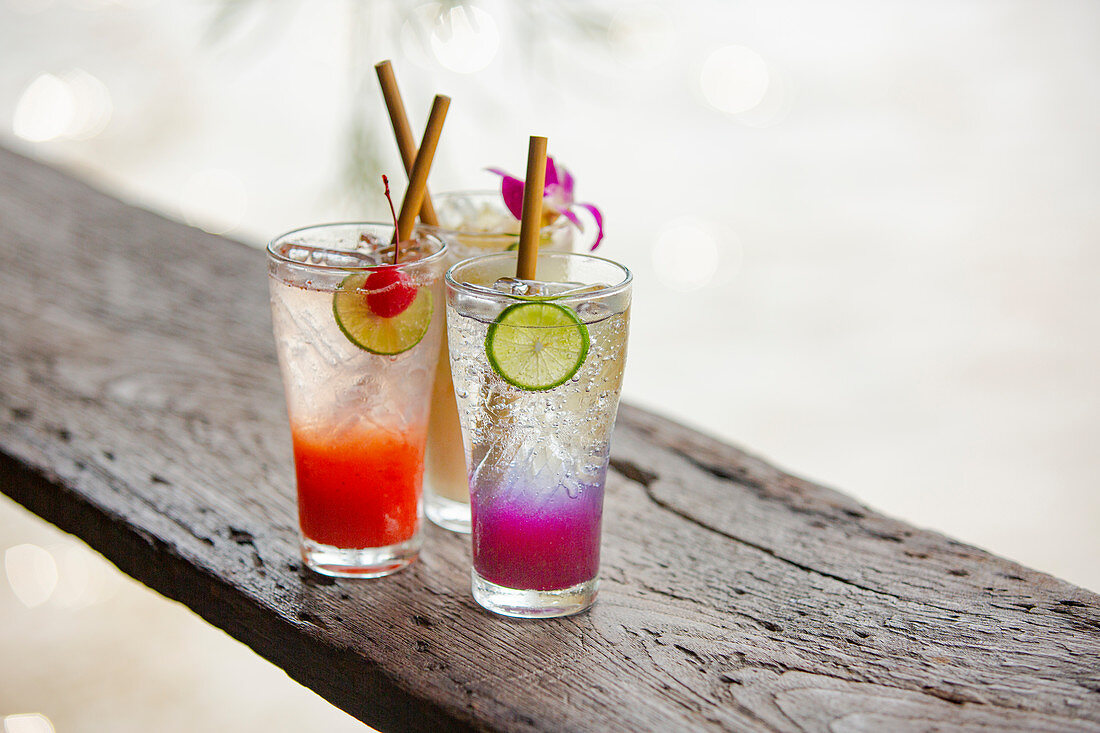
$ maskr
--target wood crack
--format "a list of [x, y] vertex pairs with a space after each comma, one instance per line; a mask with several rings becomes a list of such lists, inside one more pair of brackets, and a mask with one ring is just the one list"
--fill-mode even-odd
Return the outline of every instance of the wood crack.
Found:
[[747, 469], [738, 470], [725, 468], [706, 463], [700, 459], [680, 449], [670, 448], [671, 452], [682, 458], [696, 468], [720, 479], [738, 484], [754, 490], [762, 494], [766, 493], [767, 486], [764, 481], [751, 477]]
[[[620, 459], [611, 459], [610, 467], [626, 478], [640, 484], [652, 502], [663, 509], [695, 525], [750, 548], [807, 573], [830, 579], [851, 587], [871, 593], [907, 602], [913, 600], [900, 595], [863, 585], [839, 575], [804, 564], [781, 555], [771, 548], [735, 535], [727, 531], [704, 522], [690, 514], [679, 509], [656, 495], [651, 486], [660, 477], [639, 467], [631, 461]], [[957, 613], [958, 609], [949, 608], [927, 604], [945, 611]]]

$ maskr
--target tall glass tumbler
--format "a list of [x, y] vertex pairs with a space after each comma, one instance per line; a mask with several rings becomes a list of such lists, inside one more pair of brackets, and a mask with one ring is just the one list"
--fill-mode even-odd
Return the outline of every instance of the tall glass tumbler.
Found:
[[415, 559], [421, 544], [421, 487], [431, 387], [444, 325], [442, 278], [447, 254], [443, 241], [424, 232], [401, 244], [398, 265], [393, 265], [392, 225], [357, 223], [313, 226], [280, 236], [268, 245], [268, 268], [274, 332], [287, 403], [294, 454], [303, 561], [318, 573], [342, 577], [376, 577], [396, 571]]
[[514, 617], [548, 617], [582, 612], [596, 600], [604, 487], [627, 347], [632, 276], [625, 267], [600, 257], [540, 251], [537, 264], [538, 282], [517, 281], [515, 252], [475, 257], [454, 266], [446, 273], [448, 336], [452, 371], [465, 450], [472, 509], [473, 593], [478, 603], [493, 612]]
[[[446, 343], [444, 338], [434, 383], [428, 437], [424, 495], [425, 513], [432, 522], [449, 530], [466, 533], [470, 532], [470, 504], [462, 442]], [[519, 222], [505, 207], [501, 191], [444, 192], [433, 197], [440, 225], [431, 231], [447, 243], [449, 265], [474, 256], [515, 249], [518, 241]], [[576, 230], [563, 216], [544, 225], [540, 238], [540, 250], [567, 251], [572, 248]]]

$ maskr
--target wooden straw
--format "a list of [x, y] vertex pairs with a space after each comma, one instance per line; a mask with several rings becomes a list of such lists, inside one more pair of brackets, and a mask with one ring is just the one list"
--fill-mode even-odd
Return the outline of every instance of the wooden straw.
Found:
[[398, 229], [406, 234], [406, 238], [411, 238], [414, 221], [421, 208], [426, 191], [428, 176], [450, 101], [449, 97], [436, 94], [425, 132], [414, 161], [398, 219]]
[[517, 279], [536, 280], [536, 270], [545, 180], [547, 137], [531, 136], [529, 142], [528, 160], [525, 182], [517, 260]]
[[[407, 173], [410, 177], [417, 152], [416, 144], [397, 84], [390, 60], [385, 60], [375, 65], [376, 71], [402, 160]], [[438, 226], [438, 220], [429, 193], [426, 189], [419, 214], [420, 220], [429, 226]]]

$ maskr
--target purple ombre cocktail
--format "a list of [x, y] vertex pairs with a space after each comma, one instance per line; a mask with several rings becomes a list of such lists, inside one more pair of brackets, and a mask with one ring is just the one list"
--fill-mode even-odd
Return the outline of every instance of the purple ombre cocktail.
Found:
[[454, 266], [447, 272], [449, 352], [469, 477], [472, 512], [473, 571], [472, 586], [475, 599], [492, 612], [519, 617], [563, 616], [581, 611], [593, 604], [597, 593], [603, 501], [611, 435], [622, 381], [628, 332], [631, 276], [624, 267], [600, 258], [569, 253], [539, 252], [538, 282], [515, 280], [516, 258], [514, 252], [476, 257]]
[[492, 487], [472, 487], [473, 544], [474, 568], [482, 578], [501, 586], [542, 591], [562, 590], [597, 578], [599, 563], [603, 489], [601, 485], [584, 485], [576, 496], [570, 496], [564, 487], [554, 487], [549, 491], [530, 491], [515, 489], [499, 492]]

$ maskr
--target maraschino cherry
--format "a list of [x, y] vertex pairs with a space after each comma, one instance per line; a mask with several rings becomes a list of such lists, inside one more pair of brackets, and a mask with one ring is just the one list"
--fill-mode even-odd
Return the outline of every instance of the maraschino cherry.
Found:
[[417, 289], [406, 274], [397, 269], [400, 243], [401, 239], [397, 219], [389, 189], [387, 176], [382, 175], [386, 196], [394, 222], [395, 233], [394, 244], [394, 261], [392, 266], [386, 266], [372, 271], [364, 283], [364, 287], [368, 292], [366, 296], [367, 303], [372, 313], [384, 318], [391, 318], [402, 313], [411, 305], [417, 294]]

